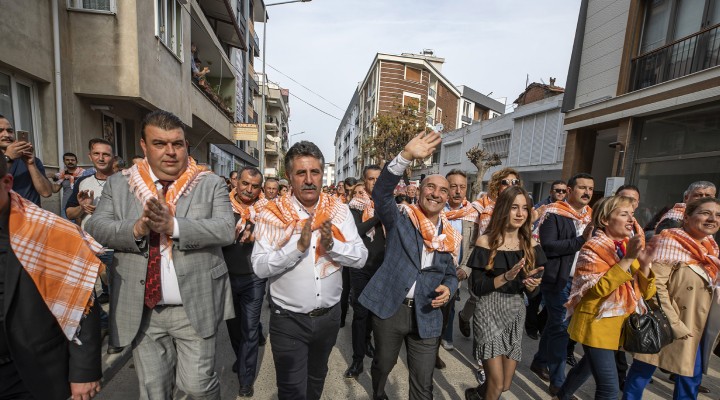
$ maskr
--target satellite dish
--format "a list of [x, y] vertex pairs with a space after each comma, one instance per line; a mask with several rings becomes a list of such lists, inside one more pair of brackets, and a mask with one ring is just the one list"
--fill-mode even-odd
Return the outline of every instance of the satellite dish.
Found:
[[444, 127], [445, 126], [441, 123], [435, 124], [434, 131], [439, 133], [443, 131]]

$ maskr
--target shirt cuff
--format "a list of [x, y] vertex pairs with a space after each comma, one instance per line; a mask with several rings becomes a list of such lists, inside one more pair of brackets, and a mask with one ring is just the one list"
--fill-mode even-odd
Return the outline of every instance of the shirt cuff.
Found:
[[392, 160], [388, 166], [388, 170], [394, 175], [399, 176], [403, 175], [404, 172], [411, 163], [413, 161], [405, 159], [400, 153], [396, 158]]
[[172, 239], [178, 239], [179, 237], [179, 226], [177, 218], [173, 218], [173, 228]]

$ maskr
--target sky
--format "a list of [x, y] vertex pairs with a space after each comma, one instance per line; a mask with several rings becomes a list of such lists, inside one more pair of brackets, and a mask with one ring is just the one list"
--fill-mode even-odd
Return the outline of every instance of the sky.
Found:
[[[310, 140], [320, 147], [327, 162], [334, 160], [334, 137], [356, 87], [365, 77], [376, 53], [420, 53], [424, 49], [432, 49], [437, 57], [445, 58], [442, 74], [456, 86], [465, 85], [509, 105], [507, 111], [512, 111], [511, 104], [524, 89], [529, 74], [529, 82], [549, 82], [550, 77], [557, 78], [556, 85], [564, 87], [566, 79], [578, 15], [580, 0], [314, 0], [304, 3], [294, 3], [268, 7], [266, 62], [280, 72], [267, 67], [268, 79], [291, 90], [289, 135], [304, 132], [290, 137], [291, 144], [301, 140]], [[295, 96], [338, 118], [333, 118], [307, 105]], [[262, 24], [258, 23], [256, 28], [262, 44]], [[262, 71], [262, 62], [259, 58], [255, 64], [258, 72]], [[280, 0], [267, 0], [266, 4], [276, 3]]]

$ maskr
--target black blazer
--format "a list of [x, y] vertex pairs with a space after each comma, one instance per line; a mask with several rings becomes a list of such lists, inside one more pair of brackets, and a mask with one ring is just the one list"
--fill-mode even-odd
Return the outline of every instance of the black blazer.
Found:
[[4, 300], [5, 332], [11, 356], [25, 386], [36, 399], [65, 400], [70, 396], [70, 382], [80, 383], [97, 381], [102, 377], [100, 323], [100, 313], [97, 303], [82, 322], [79, 338], [83, 345], [69, 343], [56, 320], [44, 302], [30, 276], [23, 268], [13, 252], [9, 251], [7, 257]]
[[573, 261], [577, 252], [581, 249], [585, 242], [585, 240], [582, 236], [578, 236], [572, 219], [555, 214], [549, 214], [544, 222], [540, 225], [539, 232], [539, 238], [541, 246], [547, 258], [541, 283], [541, 288], [560, 291], [565, 287], [568, 281]]

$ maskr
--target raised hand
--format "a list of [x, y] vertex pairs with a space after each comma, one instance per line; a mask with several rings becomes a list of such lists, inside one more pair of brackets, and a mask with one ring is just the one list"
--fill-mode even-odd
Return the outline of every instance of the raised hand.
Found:
[[332, 224], [330, 219], [322, 224], [320, 231], [321, 236], [320, 241], [321, 246], [327, 251], [333, 248], [334, 240], [332, 234]]
[[147, 201], [144, 208], [144, 214], [148, 219], [147, 224], [150, 229], [158, 233], [163, 233], [167, 235], [172, 235], [174, 226], [173, 218], [170, 214], [169, 208], [167, 205], [164, 195], [161, 194], [158, 199], [152, 198]]
[[640, 236], [636, 235], [628, 241], [626, 247], [626, 251], [625, 258], [633, 259], [637, 259], [641, 252], [643, 248], [643, 244]]
[[300, 237], [297, 244], [297, 248], [300, 252], [304, 253], [310, 245], [311, 240], [312, 236], [312, 217], [307, 219], [305, 223], [301, 232]]
[[408, 160], [421, 160], [431, 156], [442, 140], [440, 134], [436, 132], [427, 133], [421, 132], [412, 139], [405, 147], [401, 154], [402, 157]]

